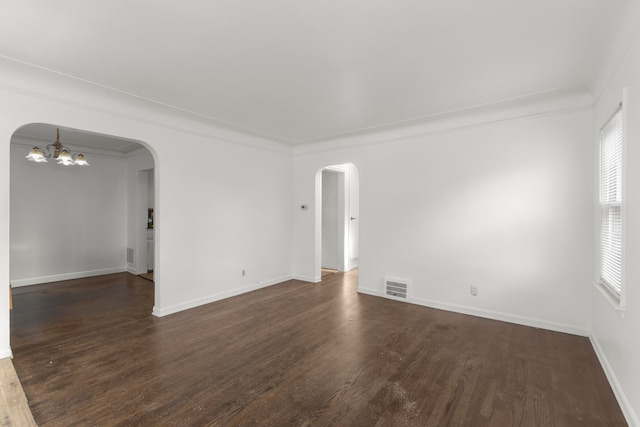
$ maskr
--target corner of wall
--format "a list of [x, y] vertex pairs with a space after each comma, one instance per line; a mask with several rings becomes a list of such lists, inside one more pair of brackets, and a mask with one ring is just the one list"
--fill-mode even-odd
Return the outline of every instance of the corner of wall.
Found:
[[596, 336], [592, 333], [590, 333], [589, 338], [593, 348], [606, 376], [609, 383], [627, 422], [632, 427], [640, 427], [640, 419], [634, 410], [631, 404], [627, 398], [602, 348]]

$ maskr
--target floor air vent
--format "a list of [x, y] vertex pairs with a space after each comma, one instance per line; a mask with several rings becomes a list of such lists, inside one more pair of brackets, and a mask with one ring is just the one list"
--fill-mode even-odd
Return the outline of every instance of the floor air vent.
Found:
[[410, 280], [390, 277], [385, 277], [384, 284], [384, 297], [401, 301], [409, 301], [409, 296]]

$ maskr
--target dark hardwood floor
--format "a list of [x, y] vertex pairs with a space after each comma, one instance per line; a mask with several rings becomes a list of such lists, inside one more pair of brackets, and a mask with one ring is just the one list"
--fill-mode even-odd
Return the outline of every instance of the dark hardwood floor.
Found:
[[332, 274], [319, 284], [292, 281], [162, 318], [152, 317], [153, 282], [125, 273], [15, 289], [11, 323], [14, 363], [37, 423], [42, 426], [162, 426], [166, 425], [301, 426], [622, 426], [626, 424], [588, 339], [412, 305], [356, 293], [357, 270], [346, 274]]

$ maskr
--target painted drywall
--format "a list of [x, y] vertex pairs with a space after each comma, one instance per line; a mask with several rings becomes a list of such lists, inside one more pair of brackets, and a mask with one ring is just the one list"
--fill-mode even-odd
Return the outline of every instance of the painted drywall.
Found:
[[[156, 269], [171, 286], [163, 287], [160, 304], [155, 304], [166, 308], [157, 313], [161, 315], [219, 298], [291, 278], [291, 240], [290, 225], [292, 213], [291, 195], [292, 161], [290, 156], [235, 144], [217, 144], [213, 140], [201, 139], [191, 143], [189, 150], [198, 153], [210, 151], [211, 155], [193, 159], [186, 156], [163, 164], [160, 154], [156, 177], [157, 228], [156, 233]], [[178, 242], [167, 259], [167, 242]], [[198, 287], [184, 286], [190, 280], [197, 280]], [[167, 266], [173, 266], [168, 273]], [[246, 276], [241, 275], [244, 269]]]
[[[294, 167], [294, 199], [297, 204], [310, 204], [310, 210], [295, 212], [294, 239], [297, 244], [294, 261], [294, 275], [302, 279], [315, 277], [319, 268], [314, 245], [317, 237], [316, 172], [327, 165], [351, 162], [358, 168], [360, 177], [360, 292], [381, 295], [384, 275], [412, 279], [411, 298], [415, 303], [585, 335], [589, 329], [590, 293], [584, 285], [590, 281], [591, 250], [592, 154], [590, 150], [592, 111], [588, 109], [540, 115], [534, 112], [529, 117], [502, 121], [455, 130], [415, 135], [401, 133], [373, 145], [364, 146], [361, 138], [343, 142], [351, 148], [298, 150]], [[470, 284], [479, 287], [479, 296], [470, 296]]]
[[[155, 314], [164, 315], [291, 278], [292, 240], [290, 229], [293, 214], [291, 193], [292, 171], [291, 149], [281, 144], [192, 119], [186, 114], [96, 87], [0, 58], [3, 71], [0, 77], [0, 138], [5, 155], [0, 156], [0, 282], [9, 283], [10, 140], [15, 130], [27, 123], [46, 123], [140, 141], [153, 153], [156, 190], [155, 197], [157, 227], [156, 232]], [[8, 308], [0, 311], [0, 357], [10, 356]], [[8, 292], [0, 292], [0, 307], [8, 307]]]
[[[636, 37], [627, 54], [596, 104], [594, 126], [592, 139], [594, 158], [593, 172], [594, 180], [594, 221], [593, 228], [594, 250], [593, 255], [594, 259], [592, 279], [593, 306], [591, 314], [592, 320], [592, 340], [624, 412], [630, 425], [640, 426], [640, 370], [637, 365], [640, 360], [640, 278], [640, 194], [640, 122], [640, 38]], [[625, 228], [623, 236], [625, 248], [625, 311], [618, 311], [610, 302], [597, 283], [599, 276], [599, 228], [600, 212], [598, 204], [598, 188], [599, 130], [610, 117], [623, 99], [623, 91], [626, 91], [624, 126], [626, 130], [626, 155]]]
[[24, 155], [33, 145], [42, 145], [41, 141], [14, 140], [11, 146], [11, 174], [10, 279], [14, 287], [124, 271], [125, 266], [126, 214], [125, 158], [96, 154], [89, 155], [91, 166], [62, 166], [53, 162], [41, 163], [28, 162]]

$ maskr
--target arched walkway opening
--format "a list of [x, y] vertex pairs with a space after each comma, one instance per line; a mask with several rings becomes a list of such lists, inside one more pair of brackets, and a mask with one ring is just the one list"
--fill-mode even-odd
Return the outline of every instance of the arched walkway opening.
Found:
[[[22, 126], [13, 133], [10, 143], [10, 280], [13, 288], [109, 274], [126, 271], [135, 274], [143, 274], [156, 269], [154, 253], [156, 249], [155, 230], [155, 159], [152, 149], [144, 142], [49, 124], [33, 123]], [[28, 161], [25, 157], [35, 146], [46, 152], [46, 147], [56, 141], [59, 129], [59, 142], [70, 149], [72, 155], [84, 154], [89, 165], [64, 165], [51, 158], [46, 162]]]

